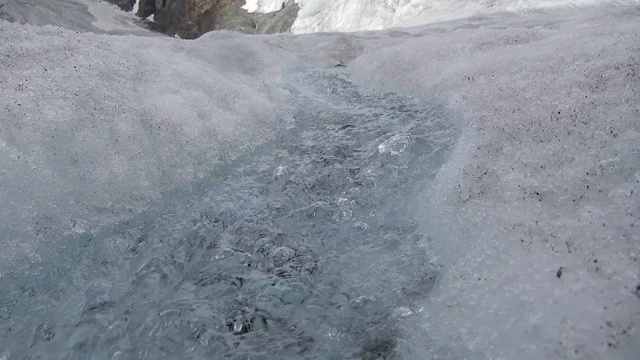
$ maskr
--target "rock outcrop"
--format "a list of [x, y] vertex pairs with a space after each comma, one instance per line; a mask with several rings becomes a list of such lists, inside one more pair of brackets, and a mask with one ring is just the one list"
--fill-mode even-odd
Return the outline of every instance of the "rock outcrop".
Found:
[[105, 0], [108, 2], [118, 6], [119, 7], [123, 10], [126, 11], [132, 11], [136, 0]]
[[142, 18], [146, 18], [150, 16], [155, 14], [156, 8], [156, 0], [140, 0], [139, 2], [139, 6], [138, 11], [136, 15]]
[[245, 33], [258, 34], [288, 32], [297, 16], [299, 8], [293, 1], [288, 1], [282, 10], [275, 13], [265, 14], [249, 13], [241, 7], [245, 4], [245, 0], [140, 0], [137, 15], [143, 18], [154, 15], [155, 26], [158, 31], [171, 35], [177, 35], [182, 38], [189, 39], [196, 38], [209, 31], [226, 29]]

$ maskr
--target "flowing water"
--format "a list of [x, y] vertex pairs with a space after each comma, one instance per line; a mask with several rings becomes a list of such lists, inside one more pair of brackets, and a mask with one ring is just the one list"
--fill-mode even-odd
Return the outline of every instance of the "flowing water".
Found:
[[347, 69], [339, 68], [291, 73], [288, 89], [299, 101], [294, 124], [279, 137], [240, 158], [218, 166], [211, 177], [187, 189], [174, 189], [160, 206], [102, 232], [43, 244], [39, 262], [27, 263], [0, 277], [0, 341], [0, 359], [383, 359], [398, 358], [397, 346], [411, 329], [404, 320], [422, 310], [414, 304], [427, 297], [439, 273], [430, 256], [423, 248], [424, 237], [412, 210], [416, 196], [437, 173], [457, 135], [442, 107], [394, 94], [361, 89], [349, 81]]

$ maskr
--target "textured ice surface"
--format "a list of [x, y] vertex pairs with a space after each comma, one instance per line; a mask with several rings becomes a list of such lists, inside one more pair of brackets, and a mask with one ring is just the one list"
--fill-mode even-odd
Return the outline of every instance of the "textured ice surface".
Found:
[[640, 351], [639, 203], [640, 9], [636, 6], [487, 17], [377, 33], [254, 37], [225, 33], [209, 34], [196, 41], [103, 36], [0, 22], [0, 100], [0, 187], [2, 252], [0, 256], [0, 356], [13, 357], [68, 354], [70, 358], [210, 358], [222, 353], [239, 358], [299, 357], [438, 359], [518, 358], [635, 359]]
[[[455, 136], [441, 107], [421, 105], [412, 99], [392, 94], [358, 90], [349, 82], [342, 68], [288, 76], [287, 89], [298, 96], [293, 125], [278, 137], [234, 161], [214, 167], [212, 175], [186, 191], [179, 190], [167, 195], [162, 210], [151, 210], [100, 233], [63, 239], [46, 247], [47, 255], [18, 272], [5, 273], [0, 300], [4, 307], [3, 338], [13, 357], [36, 356], [71, 359], [250, 358], [391, 358], [396, 352], [396, 345], [413, 330], [403, 327], [403, 318], [419, 311], [414, 305], [429, 293], [438, 271], [420, 244], [424, 240], [408, 207], [413, 195], [435, 174]], [[391, 153], [378, 152], [381, 145], [400, 137], [408, 140], [403, 148]], [[21, 339], [30, 339], [27, 348]]]
[[194, 48], [185, 42], [161, 38], [117, 37], [80, 34], [53, 27], [36, 28], [2, 22], [0, 55], [3, 60], [0, 94], [3, 104], [0, 110], [0, 136], [2, 185], [0, 193], [3, 241], [3, 257], [10, 256], [15, 248], [30, 249], [32, 238], [48, 241], [67, 234], [97, 230], [100, 226], [135, 214], [162, 198], [163, 191], [208, 175], [216, 161], [232, 157], [241, 148], [251, 147], [269, 137], [288, 121], [285, 104], [273, 100], [278, 91], [268, 91], [261, 78], [278, 76], [273, 64], [262, 63], [257, 55], [265, 56], [279, 44], [261, 40], [254, 46], [236, 41], [235, 35], [213, 41], [199, 56], [193, 56]]
[[[500, 12], [523, 13], [553, 8], [572, 8], [606, 4], [640, 4], [639, 0], [490, 0], [459, 0], [455, 1], [447, 0], [295, 0], [302, 7], [292, 27], [292, 33], [310, 33], [321, 32], [378, 30], [399, 27], [407, 27], [449, 20]], [[267, 13], [281, 10], [284, 0], [247, 0], [244, 8], [251, 12]]]
[[100, 0], [0, 0], [0, 19], [16, 22], [37, 25], [55, 25], [78, 31], [114, 34], [133, 34], [141, 36], [159, 36], [159, 34], [150, 31], [143, 27], [133, 13], [127, 13], [120, 11], [117, 7]]
[[[424, 305], [426, 310], [423, 326], [436, 342], [446, 347], [466, 347], [490, 358], [615, 358], [634, 359], [640, 351], [639, 230], [640, 140], [640, 7], [525, 16], [514, 20], [494, 19], [455, 22], [388, 34], [403, 39], [393, 46], [371, 40], [363, 55], [349, 65], [364, 82], [413, 94], [438, 94], [460, 112], [464, 130], [453, 154], [423, 198], [423, 231], [432, 234], [434, 252], [447, 270]], [[451, 349], [454, 358], [463, 356]]]

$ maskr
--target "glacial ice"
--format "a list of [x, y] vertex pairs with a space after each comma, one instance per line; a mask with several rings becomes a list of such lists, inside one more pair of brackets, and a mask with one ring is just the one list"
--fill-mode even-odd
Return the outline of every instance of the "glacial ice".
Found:
[[[283, 6], [287, 1], [279, 0], [247, 0], [245, 6], [241, 7], [251, 13], [255, 12], [256, 13], [267, 13], [276, 12], [282, 10]], [[301, 2], [298, 0], [296, 0], [296, 3]]]
[[605, 6], [512, 15], [500, 14], [387, 31], [345, 34], [247, 36], [228, 32], [210, 33], [195, 41], [82, 33], [51, 26], [38, 27], [0, 22], [0, 204], [0, 358], [46, 357], [78, 359], [175, 358], [206, 359], [224, 354], [238, 358], [320, 358], [483, 359], [510, 358], [635, 359], [640, 351], [640, 233], [636, 230], [640, 208], [640, 122], [640, 9], [636, 6]]
[[159, 36], [161, 35], [150, 31], [140, 25], [139, 18], [134, 16], [134, 12], [130, 13], [123, 12], [117, 7], [109, 3], [97, 0], [0, 0], [0, 19], [33, 25], [53, 25], [63, 27], [74, 31], [104, 33], [115, 35], [132, 34], [140, 36]]
[[[639, 0], [493, 0], [489, 1], [469, 0], [460, 1], [438, 0], [294, 0], [302, 8], [292, 27], [292, 32], [299, 33], [334, 32], [377, 30], [399, 27], [405, 27], [498, 13], [507, 13], [518, 14], [530, 12], [538, 12], [553, 8], [565, 8], [573, 9], [605, 4], [628, 5], [640, 4]], [[250, 12], [265, 13], [279, 11], [286, 1], [280, 0], [248, 0], [243, 8]]]

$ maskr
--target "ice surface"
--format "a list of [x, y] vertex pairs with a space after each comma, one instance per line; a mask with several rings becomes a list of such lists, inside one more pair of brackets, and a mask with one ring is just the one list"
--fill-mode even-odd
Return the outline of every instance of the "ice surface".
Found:
[[[58, 28], [46, 27], [37, 28], [2, 22], [2, 46], [0, 50], [3, 59], [1, 125], [2, 186], [0, 192], [2, 207], [2, 233], [11, 234], [3, 239], [5, 249], [23, 244], [25, 236], [51, 240], [72, 232], [84, 232], [114, 220], [129, 217], [161, 198], [163, 190], [206, 175], [216, 161], [234, 156], [235, 151], [252, 146], [269, 137], [288, 121], [287, 105], [274, 101], [275, 91], [267, 91], [262, 79], [277, 77], [274, 61], [268, 62], [270, 49], [277, 49], [279, 40], [261, 41], [252, 46], [231, 35], [214, 42], [199, 56], [187, 43], [162, 38], [112, 37], [85, 34], [81, 35]], [[2, 258], [12, 253], [6, 250]]]
[[[638, 74], [640, 42], [639, 7], [609, 9], [527, 16], [512, 20], [494, 19], [455, 22], [388, 34], [403, 39], [396, 45], [371, 40], [363, 55], [349, 65], [364, 83], [430, 97], [436, 94], [460, 112], [464, 131], [455, 151], [423, 198], [424, 231], [433, 235], [429, 246], [445, 266], [437, 287], [425, 303], [424, 327], [432, 338], [454, 357], [486, 358], [635, 358], [639, 352], [639, 267], [638, 196], [640, 177], [640, 78]], [[458, 346], [474, 351], [467, 355], [455, 352]]]
[[[489, 1], [477, 0], [452, 1], [448, 0], [296, 0], [301, 7], [297, 18], [292, 27], [293, 33], [337, 32], [371, 30], [378, 30], [399, 27], [407, 27], [498, 12], [520, 13], [559, 7], [581, 7], [599, 5], [606, 3], [625, 4], [640, 4], [638, 0], [528, 0], [495, 0]], [[248, 0], [243, 8], [251, 12], [265, 13], [279, 11], [282, 7], [284, 0]]]
[[[288, 0], [247, 0], [245, 5], [242, 8], [252, 13], [254, 12], [259, 13], [268, 13], [280, 11]], [[301, 1], [296, 1], [294, 2], [298, 3]]]
[[353, 358], [450, 359], [514, 358], [635, 359], [640, 351], [640, 278], [639, 255], [640, 130], [640, 10], [637, 5], [477, 18], [376, 33], [252, 37], [223, 32], [187, 42], [166, 38], [113, 37], [0, 22], [0, 119], [0, 204], [2, 253], [0, 257], [0, 356], [15, 357], [62, 354], [69, 358], [210, 358], [221, 352], [241, 358], [318, 358], [347, 353]]
[[134, 16], [135, 13], [126, 13], [122, 12], [117, 8], [115, 6], [99, 0], [75, 0], [87, 6], [89, 13], [97, 19], [91, 24], [95, 27], [108, 33], [117, 34], [144, 33], [144, 28], [135, 23], [136, 19]]
[[[348, 72], [342, 67], [325, 66], [319, 69], [287, 70], [280, 85], [292, 103], [291, 122], [283, 125], [273, 140], [251, 136], [246, 128], [226, 137], [239, 142], [263, 143], [255, 150], [223, 163], [211, 155], [209, 166], [194, 164], [211, 173], [203, 179], [183, 179], [170, 184], [146, 183], [145, 188], [169, 190], [162, 197], [162, 205], [102, 230], [40, 243], [30, 263], [12, 261], [27, 267], [22, 271], [5, 272], [0, 294], [5, 322], [0, 329], [12, 356], [45, 356], [76, 359], [149, 358], [217, 358], [373, 358], [393, 356], [401, 335], [410, 332], [399, 320], [407, 310], [417, 312], [413, 305], [429, 293], [438, 269], [420, 244], [422, 237], [406, 205], [427, 179], [433, 178], [457, 136], [443, 107], [390, 93], [360, 89], [350, 82]], [[403, 149], [388, 154], [379, 151], [381, 144], [394, 144], [398, 138], [405, 139]], [[192, 137], [204, 136], [215, 145], [229, 147], [222, 139], [200, 132]], [[218, 43], [224, 39], [214, 36], [200, 40], [198, 45]], [[255, 128], [254, 117], [237, 120]], [[23, 337], [31, 340], [28, 349], [19, 342]], [[226, 122], [224, 118], [213, 118], [212, 123]], [[171, 149], [176, 155], [189, 149]], [[48, 308], [52, 302], [65, 307]], [[125, 184], [132, 179], [114, 180]], [[134, 154], [149, 159], [150, 154]]]
[[99, 0], [0, 0], [0, 18], [13, 22], [25, 23], [35, 25], [55, 25], [78, 31], [99, 33], [118, 34], [133, 34], [141, 36], [159, 36], [160, 34], [152, 32], [140, 25], [139, 20], [131, 13], [122, 12], [115, 6]]

